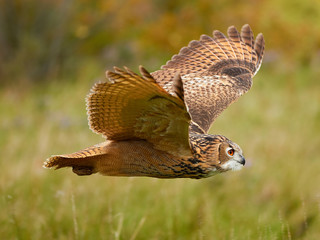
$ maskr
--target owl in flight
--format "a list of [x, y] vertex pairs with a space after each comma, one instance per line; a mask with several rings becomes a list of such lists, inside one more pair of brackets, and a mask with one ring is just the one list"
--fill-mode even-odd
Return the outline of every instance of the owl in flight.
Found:
[[261, 66], [264, 50], [264, 39], [261, 33], [254, 39], [253, 33], [249, 25], [243, 25], [240, 34], [234, 26], [228, 27], [228, 37], [218, 31], [213, 31], [213, 37], [202, 35], [199, 41], [192, 41], [159, 70], [152, 73], [140, 66], [140, 76], [127, 68], [122, 69], [115, 67], [113, 71], [106, 71], [107, 82], [98, 83], [93, 86], [86, 100], [89, 125], [92, 131], [103, 136], [106, 140], [102, 143], [71, 154], [53, 156], [46, 160], [43, 167], [56, 169], [66, 167], [72, 167], [73, 172], [79, 175], [89, 175], [95, 173], [112, 176], [145, 176], [159, 178], [205, 178], [222, 172], [241, 169], [246, 162], [241, 149], [238, 145], [222, 135], [212, 135], [207, 133], [211, 125], [218, 115], [232, 103], [249, 90], [252, 85], [252, 79]]

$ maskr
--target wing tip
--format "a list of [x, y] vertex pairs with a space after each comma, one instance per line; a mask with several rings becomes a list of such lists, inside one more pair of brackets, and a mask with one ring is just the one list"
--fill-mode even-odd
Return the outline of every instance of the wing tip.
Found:
[[265, 42], [264, 37], [262, 33], [259, 33], [256, 38], [255, 41], [254, 49], [255, 49], [258, 55], [264, 54], [263, 53], [265, 45]]
[[141, 74], [143, 79], [150, 82], [155, 83], [156, 83], [156, 81], [152, 75], [151, 75], [149, 71], [145, 70], [147, 69], [145, 68], [141, 65], [139, 65], [139, 70]]
[[252, 33], [252, 30], [249, 24], [245, 24], [241, 27], [241, 31], [249, 33]]
[[215, 39], [220, 39], [218, 40], [222, 39], [226, 39], [225, 35], [220, 31], [218, 30], [214, 30], [213, 33], [213, 35]]
[[174, 76], [173, 81], [172, 79], [173, 83], [173, 90], [177, 97], [183, 101], [184, 103], [184, 92], [183, 83], [181, 78], [180, 71], [177, 71]]
[[[246, 23], [241, 27], [241, 31], [238, 31], [234, 25], [228, 26], [227, 35], [224, 35], [221, 31], [215, 30], [213, 32], [213, 36], [208, 36], [204, 34], [200, 36], [200, 40], [193, 40], [189, 42], [188, 46], [181, 48], [178, 54], [173, 56], [161, 69], [168, 69], [183, 70], [190, 69], [187, 73], [198, 71], [200, 67], [189, 69], [189, 68], [193, 67], [192, 61], [195, 61], [194, 58], [200, 56], [201, 58], [201, 67], [200, 71], [204, 71], [222, 60], [231, 59], [249, 62], [245, 66], [251, 68], [251, 65], [257, 65], [260, 60], [258, 54], [260, 53], [255, 51], [254, 45], [262, 42], [263, 37], [259, 34], [255, 40], [254, 35], [250, 25]], [[242, 65], [241, 61], [238, 63]], [[181, 56], [180, 58], [176, 56]]]

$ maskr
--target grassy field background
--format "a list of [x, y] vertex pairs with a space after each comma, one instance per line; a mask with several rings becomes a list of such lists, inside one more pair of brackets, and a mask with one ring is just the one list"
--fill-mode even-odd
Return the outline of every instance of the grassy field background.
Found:
[[[292, 1], [292, 6], [285, 1], [279, 1], [277, 7], [271, 8], [272, 2], [259, 1], [252, 7], [250, 2], [233, 4], [189, 1], [163, 5], [155, 1], [150, 4], [142, 1], [122, 1], [126, 8], [119, 8], [118, 3], [111, 1], [107, 7], [100, 1], [91, 4], [81, 1], [74, 6], [66, 5], [70, 1], [53, 2], [53, 16], [73, 16], [72, 21], [51, 31], [54, 40], [60, 39], [59, 47], [54, 48], [49, 44], [46, 52], [46, 41], [51, 37], [36, 37], [47, 33], [40, 27], [28, 33], [22, 32], [34, 25], [23, 9], [22, 1], [13, 6], [2, 0], [1, 13], [13, 11], [20, 13], [16, 25], [2, 16], [0, 25], [6, 35], [0, 35], [1, 48], [0, 129], [1, 168], [0, 181], [0, 239], [231, 239], [320, 239], [320, 79], [319, 31], [320, 7], [307, 2]], [[93, 83], [104, 78], [104, 71], [114, 65], [126, 65], [136, 70], [139, 63], [151, 70], [155, 70], [180, 48], [203, 33], [209, 34], [214, 28], [226, 32], [227, 26], [234, 24], [239, 28], [245, 23], [250, 23], [256, 34], [261, 31], [265, 35], [267, 48], [265, 60], [251, 90], [236, 103], [229, 107], [216, 121], [210, 132], [224, 135], [236, 142], [242, 147], [248, 163], [242, 171], [232, 172], [201, 180], [182, 179], [164, 180], [144, 178], [121, 178], [100, 176], [78, 177], [68, 169], [56, 171], [43, 169], [42, 162], [52, 154], [70, 153], [103, 141], [101, 137], [88, 130], [84, 99]], [[44, 23], [48, 16], [37, 15], [38, 11], [46, 9], [43, 1], [26, 1], [33, 6], [37, 6], [34, 14]], [[12, 47], [13, 42], [9, 40], [16, 34], [19, 38], [18, 44]], [[77, 22], [75, 38], [68, 36]], [[138, 10], [148, 14], [147, 23]], [[191, 21], [189, 27], [182, 23], [185, 18]], [[57, 19], [53, 17], [47, 24], [56, 23]], [[111, 18], [116, 22], [108, 26]], [[18, 34], [13, 29], [21, 29]]]

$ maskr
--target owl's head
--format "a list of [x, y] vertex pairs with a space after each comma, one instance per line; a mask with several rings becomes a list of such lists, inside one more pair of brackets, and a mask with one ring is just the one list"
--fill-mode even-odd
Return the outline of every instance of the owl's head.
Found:
[[207, 176], [210, 176], [219, 172], [223, 172], [231, 170], [240, 170], [244, 166], [245, 162], [241, 148], [238, 145], [227, 138], [221, 135], [201, 134], [191, 134], [191, 141], [190, 141], [194, 154], [197, 159], [201, 159], [203, 163], [209, 164], [213, 171]]
[[224, 171], [235, 170], [240, 170], [245, 164], [245, 159], [242, 152], [241, 148], [235, 143], [229, 140], [230, 139], [226, 139], [220, 143], [219, 148], [219, 168]]

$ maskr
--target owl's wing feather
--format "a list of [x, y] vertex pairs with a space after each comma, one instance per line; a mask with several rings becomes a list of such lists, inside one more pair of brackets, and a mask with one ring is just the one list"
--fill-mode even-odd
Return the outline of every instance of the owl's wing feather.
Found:
[[181, 80], [180, 75], [175, 75], [172, 80], [173, 84], [173, 95], [169, 94], [157, 84], [152, 76], [142, 67], [140, 67], [141, 77], [126, 67], [124, 71], [116, 67], [114, 72], [106, 72], [109, 82], [99, 83], [93, 86], [90, 93], [87, 98], [87, 109], [89, 124], [93, 132], [101, 134], [109, 140], [117, 140], [144, 139], [154, 144], [155, 148], [172, 153], [173, 154], [186, 156], [191, 154], [188, 131], [189, 125], [191, 119], [189, 115], [183, 100], [183, 86]]
[[156, 79], [157, 83], [169, 92], [172, 92], [172, 79], [175, 73], [179, 71], [183, 82], [185, 97], [185, 102], [188, 107], [192, 119], [204, 132], [208, 131], [212, 123], [218, 115], [232, 103], [251, 88], [252, 84], [252, 78], [260, 68], [264, 52], [264, 39], [261, 33], [254, 39], [253, 33], [249, 25], [243, 25], [240, 34], [234, 26], [229, 27], [228, 32], [228, 37], [218, 31], [213, 31], [213, 38], [203, 34], [199, 41], [192, 40], [188, 46], [181, 49], [179, 54], [173, 56], [171, 60], [158, 71], [151, 74]]

